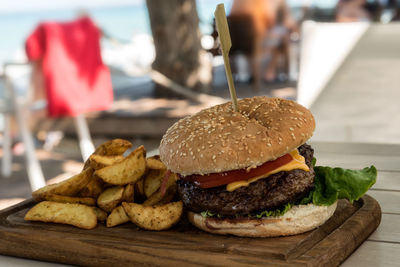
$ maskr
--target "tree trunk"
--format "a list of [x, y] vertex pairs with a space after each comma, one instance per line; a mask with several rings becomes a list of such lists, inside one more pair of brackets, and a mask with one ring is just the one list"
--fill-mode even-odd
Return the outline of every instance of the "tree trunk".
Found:
[[[154, 0], [147, 0], [147, 5], [154, 42], [156, 53], [156, 57], [152, 67], [166, 76], [178, 84], [194, 91], [203, 92], [207, 91], [211, 82], [212, 71], [211, 62], [204, 64], [204, 59], [207, 55], [201, 47], [201, 37], [199, 27], [199, 20], [195, 0], [170, 0], [166, 1]], [[178, 96], [171, 91], [161, 86], [161, 85], [156, 85], [155, 96], [172, 97]]]

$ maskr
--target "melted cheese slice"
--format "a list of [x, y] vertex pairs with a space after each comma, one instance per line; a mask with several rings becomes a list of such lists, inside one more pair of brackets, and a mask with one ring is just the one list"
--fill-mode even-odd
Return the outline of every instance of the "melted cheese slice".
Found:
[[248, 180], [246, 180], [238, 181], [227, 184], [226, 189], [228, 191], [233, 191], [240, 187], [244, 186], [248, 186], [249, 184], [258, 180], [279, 172], [284, 171], [290, 171], [296, 169], [300, 169], [305, 171], [309, 171], [309, 167], [307, 166], [305, 162], [305, 158], [299, 154], [298, 150], [297, 149], [290, 152], [291, 157], [292, 155], [293, 160], [288, 163], [277, 168], [260, 176], [254, 177]]

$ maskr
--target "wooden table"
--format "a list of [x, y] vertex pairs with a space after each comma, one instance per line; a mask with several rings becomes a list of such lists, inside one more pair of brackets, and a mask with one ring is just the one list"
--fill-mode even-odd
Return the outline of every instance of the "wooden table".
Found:
[[317, 165], [336, 166], [355, 169], [373, 165], [377, 166], [378, 172], [378, 176], [376, 184], [369, 190], [368, 194], [375, 198], [380, 204], [382, 211], [382, 219], [379, 227], [341, 266], [399, 266], [400, 262], [400, 145], [343, 143], [314, 143], [315, 155], [317, 158]]
[[[377, 230], [341, 265], [344, 266], [399, 266], [400, 258], [400, 229], [399, 225], [400, 221], [400, 145], [365, 144], [345, 143], [313, 143], [317, 160], [317, 165], [328, 166], [339, 166], [345, 168], [357, 169], [372, 165], [376, 166], [378, 170], [378, 177], [377, 182], [368, 193], [371, 196], [378, 200], [382, 210], [382, 218], [381, 223]], [[4, 256], [0, 256], [0, 266], [14, 265], [23, 266], [40, 266], [40, 262], [10, 257]]]

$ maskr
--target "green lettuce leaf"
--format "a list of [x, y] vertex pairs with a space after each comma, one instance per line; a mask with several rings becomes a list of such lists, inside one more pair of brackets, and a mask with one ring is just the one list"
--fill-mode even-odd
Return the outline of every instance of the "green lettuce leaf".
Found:
[[316, 164], [316, 159], [317, 158], [313, 157], [311, 163], [314, 168]]
[[333, 168], [320, 166], [316, 166], [314, 169], [316, 174], [315, 181], [315, 188], [312, 194], [313, 203], [316, 205], [331, 205], [338, 199], [347, 199], [351, 202], [358, 199], [367, 192], [370, 187], [376, 182], [377, 172], [376, 168], [373, 166], [365, 168], [361, 170], [354, 170], [338, 168]]
[[284, 215], [286, 212], [292, 208], [293, 204], [289, 203], [288, 203], [280, 209], [273, 210], [269, 210], [263, 211], [259, 213], [254, 215], [250, 215], [249, 217], [255, 217], [259, 219], [259, 218], [268, 217], [275, 217]]
[[202, 217], [206, 218], [208, 217], [212, 217], [218, 214], [214, 213], [213, 213], [207, 210], [205, 211], [203, 211], [200, 213]]
[[[279, 209], [271, 210], [267, 210], [260, 212], [256, 214], [250, 214], [246, 216], [249, 218], [256, 218], [273, 217], [280, 216], [284, 215], [287, 211], [291, 209], [294, 204], [288, 203], [287, 204]], [[207, 210], [200, 213], [202, 217], [206, 218], [209, 217], [215, 217], [222, 218], [225, 217], [217, 213], [213, 213], [213, 212]]]

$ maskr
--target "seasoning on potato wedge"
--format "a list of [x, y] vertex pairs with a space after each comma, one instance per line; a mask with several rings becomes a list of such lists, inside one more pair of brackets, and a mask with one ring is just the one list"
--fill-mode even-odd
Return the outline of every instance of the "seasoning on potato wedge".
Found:
[[167, 170], [167, 168], [163, 162], [160, 159], [159, 155], [157, 155], [147, 158], [146, 159], [146, 164], [148, 169], [157, 170]]
[[123, 197], [124, 187], [120, 186], [114, 186], [116, 187], [111, 187], [107, 189], [102, 193], [100, 195], [97, 200], [97, 205], [102, 209], [107, 212], [110, 212], [122, 201]]
[[144, 179], [143, 189], [144, 189], [145, 196], [148, 197], [150, 196], [160, 188], [162, 181], [163, 178], [165, 174], [166, 170], [153, 170], [149, 169], [147, 173], [143, 179]]
[[123, 202], [122, 205], [131, 222], [135, 224], [139, 227], [148, 230], [157, 230], [157, 231], [169, 229], [174, 225], [179, 222], [183, 212], [183, 205], [181, 200], [177, 202], [173, 202], [159, 206], [145, 206], [140, 204], [134, 203], [129, 203]]
[[77, 197], [65, 196], [53, 194], [47, 194], [49, 195], [45, 195], [44, 198], [46, 201], [50, 201], [62, 203], [73, 203], [82, 204], [90, 206], [95, 206], [96, 204], [96, 199], [88, 197]]
[[129, 155], [121, 161], [114, 164], [95, 171], [95, 175], [101, 178], [104, 182], [115, 185], [124, 185], [129, 183], [133, 183], [140, 179], [145, 172], [146, 168], [145, 151], [143, 146], [140, 146]]
[[87, 229], [92, 229], [96, 227], [97, 223], [97, 218], [93, 208], [85, 205], [79, 204], [61, 203], [49, 201], [44, 201], [37, 204], [28, 211], [23, 219], [30, 221], [37, 221], [57, 223], [67, 224], [75, 226], [80, 228]]
[[32, 197], [37, 201], [45, 200], [44, 196], [46, 195], [53, 194], [67, 196], [74, 196], [84, 187], [88, 184], [92, 177], [93, 171], [92, 167], [87, 169], [76, 175], [70, 178], [59, 183], [45, 186], [33, 192]]
[[134, 184], [127, 184], [124, 188], [122, 199], [122, 201], [127, 202], [134, 202]]
[[126, 140], [122, 139], [114, 139], [104, 143], [95, 149], [95, 151], [93, 154], [105, 156], [109, 156], [122, 155], [130, 148], [132, 147], [132, 143]]
[[112, 227], [125, 223], [129, 222], [130, 220], [122, 206], [117, 206], [119, 207], [114, 208], [110, 214], [107, 218], [106, 225], [108, 227]]
[[93, 175], [92, 178], [87, 185], [82, 188], [78, 193], [77, 195], [80, 197], [90, 197], [95, 198], [97, 199], [100, 194], [104, 191], [105, 185], [105, 184], [102, 179], [98, 178], [97, 176]]
[[98, 170], [105, 167], [112, 165], [118, 162], [123, 160], [125, 158], [121, 155], [109, 156], [105, 156], [93, 154], [94, 155], [91, 155], [89, 159], [90, 161], [90, 165], [94, 170]]

